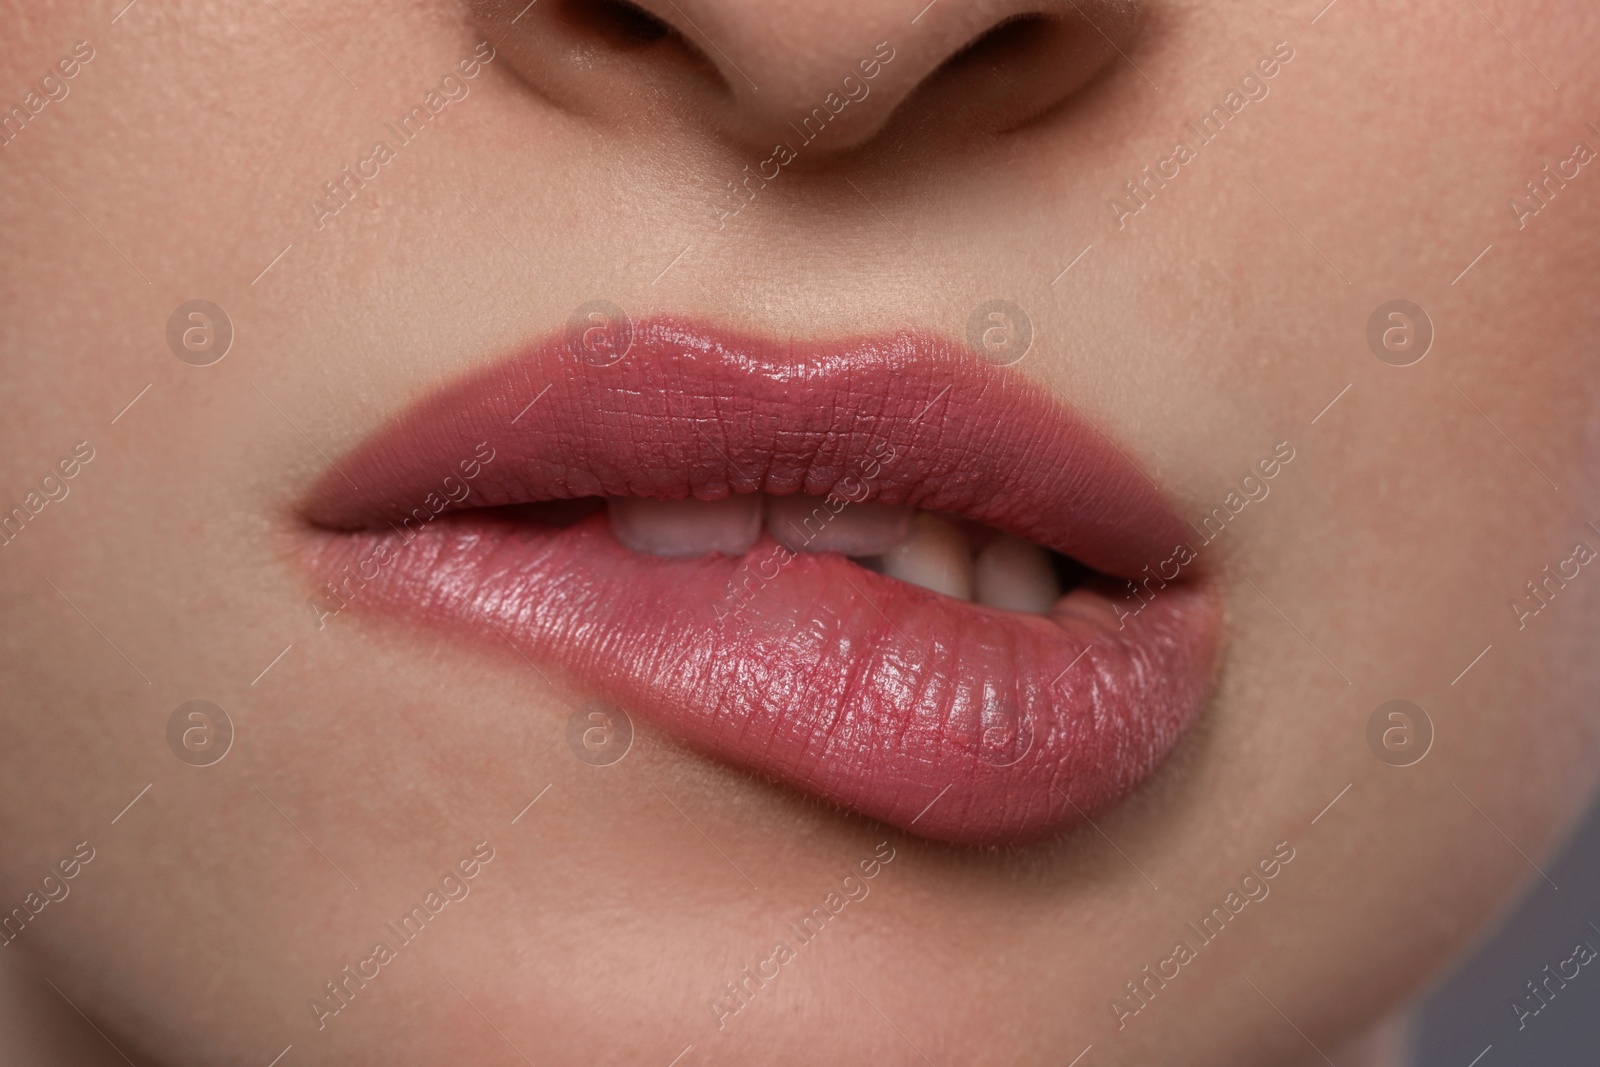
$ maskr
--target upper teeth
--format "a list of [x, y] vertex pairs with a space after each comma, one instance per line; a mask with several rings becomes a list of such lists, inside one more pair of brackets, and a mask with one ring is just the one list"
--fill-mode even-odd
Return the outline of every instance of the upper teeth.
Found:
[[854, 557], [874, 556], [887, 552], [906, 540], [914, 512], [913, 508], [869, 502], [857, 504], [841, 501], [832, 503], [804, 494], [769, 497], [766, 506], [766, 528], [778, 542], [795, 551], [835, 552]]
[[871, 502], [857, 504], [799, 494], [771, 497], [759, 493], [729, 496], [719, 500], [660, 500], [630, 497], [611, 498], [608, 503], [614, 536], [633, 551], [668, 557], [690, 557], [718, 553], [741, 555], [757, 542], [763, 525], [780, 544], [800, 552], [836, 552], [855, 558], [892, 577], [962, 600], [1023, 612], [1047, 613], [1062, 593], [1046, 550], [1007, 534], [996, 534], [976, 551], [961, 525], [932, 513]]
[[882, 569], [885, 574], [962, 600], [973, 600], [973, 568], [970, 548], [960, 529], [955, 524], [925, 512], [917, 516], [906, 539], [882, 555]]
[[730, 495], [720, 500], [681, 499], [666, 500], [626, 497], [610, 498], [609, 509], [613, 531], [618, 540], [635, 551], [670, 557], [700, 556], [716, 552], [737, 555], [748, 551], [758, 538], [762, 521], [762, 494]]

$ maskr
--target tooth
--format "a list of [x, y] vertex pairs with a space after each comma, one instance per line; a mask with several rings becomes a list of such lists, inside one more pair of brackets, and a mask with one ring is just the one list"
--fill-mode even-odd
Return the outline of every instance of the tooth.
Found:
[[906, 539], [881, 557], [883, 574], [962, 600], [972, 600], [972, 571], [971, 554], [965, 537], [955, 524], [925, 512], [920, 512], [911, 521]]
[[747, 552], [760, 536], [763, 494], [738, 494], [715, 500], [660, 500], [626, 497], [609, 498], [608, 503], [613, 533], [623, 545], [637, 552], [669, 557], [703, 556], [716, 552], [735, 555]]
[[1038, 614], [1047, 614], [1061, 595], [1061, 589], [1046, 549], [1006, 534], [1000, 534], [979, 553], [974, 570], [974, 583], [977, 601], [988, 606]]
[[792, 551], [837, 552], [848, 556], [861, 557], [885, 553], [906, 539], [914, 508], [870, 502], [849, 503], [829, 505], [824, 499], [804, 494], [768, 498], [766, 525], [773, 537]]

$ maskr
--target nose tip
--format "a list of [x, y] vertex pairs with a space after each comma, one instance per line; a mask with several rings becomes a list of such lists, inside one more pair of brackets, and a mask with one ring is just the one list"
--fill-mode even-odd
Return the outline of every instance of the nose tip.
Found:
[[887, 37], [849, 53], [842, 50], [832, 63], [819, 62], [809, 70], [798, 64], [767, 64], [764, 69], [772, 75], [765, 90], [753, 84], [733, 87], [734, 104], [725, 120], [729, 133], [753, 144], [792, 134], [808, 144], [826, 134], [825, 147], [837, 151], [855, 147], [875, 134], [907, 94], [906, 56]]
[[1008, 129], [1050, 109], [1093, 77], [1136, 31], [1142, 5], [1136, 0], [915, 0], [908, 11], [899, 0], [828, 0], [800, 5], [783, 0], [636, 0], [468, 0], [528, 81], [558, 103], [597, 118], [647, 99], [671, 106], [682, 119], [761, 152], [778, 142], [816, 154], [852, 151], [878, 137], [896, 116], [910, 110], [924, 111], [917, 129], [948, 135]]
[[[893, 5], [858, 4], [866, 15], [843, 7], [830, 19], [820, 21], [814, 8], [784, 7], [782, 21], [748, 18], [744, 0], [676, 0], [708, 7], [728, 29], [730, 45], [720, 49], [731, 67], [735, 55], [746, 56], [761, 76], [728, 78], [733, 104], [724, 121], [732, 134], [753, 143], [794, 131], [823, 151], [849, 151], [876, 137], [895, 116], [915, 106], [925, 122], [947, 132], [1006, 129], [1044, 112], [1089, 80], [1115, 50], [1115, 41], [1131, 37], [1137, 23], [1138, 5], [1077, 0], [933, 0], [910, 16]], [[870, 18], [873, 8], [894, 10], [895, 18]], [[672, 5], [675, 0], [649, 0]]]

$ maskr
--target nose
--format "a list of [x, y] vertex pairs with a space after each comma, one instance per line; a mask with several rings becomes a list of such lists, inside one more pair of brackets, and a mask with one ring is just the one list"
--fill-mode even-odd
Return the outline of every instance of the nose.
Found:
[[944, 135], [1008, 129], [1043, 114], [1090, 80], [1134, 36], [1142, 7], [1138, 0], [785, 0], [468, 0], [482, 26], [531, 86], [559, 106], [584, 115], [634, 118], [654, 105], [752, 149], [771, 149], [774, 140], [806, 144], [808, 153], [840, 153], [860, 147], [878, 136], [896, 117], [918, 112], [917, 130]]

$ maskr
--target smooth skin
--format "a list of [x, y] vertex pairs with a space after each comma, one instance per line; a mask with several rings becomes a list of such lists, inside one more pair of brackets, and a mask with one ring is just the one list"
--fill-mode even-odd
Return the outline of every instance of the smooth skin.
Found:
[[[1600, 175], [1591, 163], [1530, 201], [1525, 185], [1600, 142], [1600, 14], [1580, 3], [1197, 0], [994, 2], [643, 0], [674, 32], [647, 44], [648, 19], [580, 15], [570, 4], [347, 3], [6, 3], [0, 104], [54, 95], [0, 151], [1, 505], [30, 515], [0, 553], [0, 904], [21, 907], [82, 841], [95, 855], [0, 953], [0, 1060], [40, 1064], [267, 1065], [348, 1064], [1057, 1064], [1221, 1066], [1383, 1062], [1404, 1008], [1536, 873], [1596, 784], [1600, 570], [1579, 564], [1534, 616], [1509, 605], [1583, 543], [1600, 550], [1600, 407], [1596, 393]], [[801, 342], [916, 325], [963, 337], [971, 309], [999, 297], [1025, 308], [1037, 340], [1017, 367], [1096, 420], [1197, 523], [1282, 441], [1296, 456], [1205, 552], [1229, 619], [1211, 707], [1168, 765], [1129, 801], [1051, 844], [998, 853], [933, 846], [830, 809], [691, 753], [643, 726], [623, 761], [599, 768], [573, 758], [565, 723], [585, 693], [550, 682], [506, 647], [465, 647], [356, 609], [317, 628], [296, 505], [330, 463], [438, 384], [558, 330], [585, 300], [698, 318]], [[482, 841], [495, 858], [320, 1029], [311, 1002]], [[895, 859], [737, 1014], [711, 1004], [883, 842]], [[1121, 1028], [1113, 1000], [1162, 959], [1282, 841], [1295, 858]], [[727, 190], [885, 41], [894, 53], [859, 100], [734, 215]], [[1111, 203], [1283, 41], [1293, 56], [1135, 215]], [[495, 57], [345, 204], [324, 191], [487, 40]], [[168, 349], [167, 319], [192, 298], [222, 306], [236, 335], [220, 363], [192, 367]], [[1393, 698], [1420, 704], [1435, 730], [1425, 759], [1395, 768], [1368, 747], [1368, 717]], [[191, 767], [167, 743], [173, 709], [200, 698], [226, 709], [236, 736], [221, 762]], [[1436, 336], [1420, 363], [1390, 366], [1366, 342], [1369, 315], [1397, 298], [1422, 306]], [[945, 61], [1013, 14], [1056, 19], [1004, 29], [964, 60]], [[82, 40], [94, 53], [69, 80], [58, 65]], [[80, 441], [94, 457], [61, 476]]]

